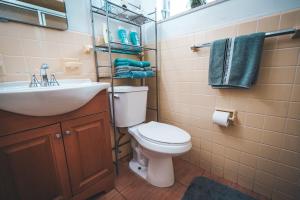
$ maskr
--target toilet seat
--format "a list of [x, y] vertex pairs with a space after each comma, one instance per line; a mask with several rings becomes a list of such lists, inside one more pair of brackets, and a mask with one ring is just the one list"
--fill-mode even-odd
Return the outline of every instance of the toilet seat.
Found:
[[189, 134], [183, 130], [177, 127], [170, 125], [153, 121], [150, 122], [142, 125], [137, 128], [138, 132], [140, 136], [144, 139], [150, 141], [148, 142], [152, 142], [164, 145], [182, 145], [190, 142], [191, 138]]
[[[190, 150], [192, 146], [190, 136], [184, 131], [174, 126], [169, 125], [161, 123], [153, 122], [148, 122], [150, 123], [146, 123], [131, 127], [128, 130], [131, 135], [136, 139], [141, 146], [152, 151], [161, 153], [174, 155], [181, 154]], [[166, 133], [161, 131], [165, 129], [171, 130], [175, 130], [174, 136], [176, 134], [181, 134], [185, 135], [185, 136], [176, 140], [172, 140], [171, 142], [166, 140], [169, 137], [166, 137], [163, 139], [156, 135], [162, 135]], [[147, 132], [151, 130], [155, 131], [153, 132]], [[172, 126], [167, 128], [166, 128], [167, 126]], [[186, 133], [187, 135], [183, 134]], [[170, 134], [167, 135], [170, 136]], [[140, 127], [145, 127], [143, 128]]]

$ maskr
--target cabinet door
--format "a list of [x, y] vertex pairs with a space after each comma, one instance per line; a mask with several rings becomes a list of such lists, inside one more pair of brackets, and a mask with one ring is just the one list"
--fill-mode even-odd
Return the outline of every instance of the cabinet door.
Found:
[[102, 180], [106, 176], [113, 172], [112, 156], [111, 151], [111, 143], [110, 138], [108, 116], [107, 112], [102, 113], [63, 122], [62, 126], [65, 148], [73, 195], [75, 195], [83, 191], [90, 186]]
[[69, 186], [67, 169], [61, 132], [59, 124], [22, 132], [0, 138], [0, 199], [11, 200], [19, 199], [26, 200], [32, 200], [37, 199], [41, 200], [68, 199], [71, 195]]

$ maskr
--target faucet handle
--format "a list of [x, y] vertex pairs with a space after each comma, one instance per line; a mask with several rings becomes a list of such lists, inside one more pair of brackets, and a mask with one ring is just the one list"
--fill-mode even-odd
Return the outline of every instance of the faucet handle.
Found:
[[59, 86], [59, 84], [56, 78], [54, 73], [52, 73], [50, 77], [50, 80], [49, 85], [52, 86], [56, 85]]
[[40, 83], [37, 78], [35, 74], [33, 74], [31, 78], [31, 83], [30, 81], [29, 87], [38, 87], [38, 86]]

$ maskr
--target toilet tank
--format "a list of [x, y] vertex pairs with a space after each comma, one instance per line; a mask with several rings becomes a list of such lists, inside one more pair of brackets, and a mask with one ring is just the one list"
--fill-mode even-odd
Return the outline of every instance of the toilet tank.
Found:
[[[114, 93], [115, 115], [115, 119], [116, 127], [128, 127], [136, 125], [144, 122], [146, 118], [147, 96], [148, 91], [148, 87], [146, 86], [137, 87], [133, 86], [115, 86], [114, 89]], [[109, 90], [110, 98], [111, 106], [112, 104], [112, 95], [111, 88]]]

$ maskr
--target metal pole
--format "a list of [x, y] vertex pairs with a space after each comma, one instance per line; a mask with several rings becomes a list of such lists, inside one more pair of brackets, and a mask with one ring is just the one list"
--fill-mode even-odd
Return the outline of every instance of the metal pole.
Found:
[[91, 4], [90, 9], [91, 16], [92, 30], [92, 36], [93, 44], [94, 56], [96, 68], [96, 79], [98, 83], [99, 81], [99, 70], [98, 65], [99, 67], [97, 56], [97, 52], [95, 51], [96, 41], [95, 34], [94, 19], [94, 15], [92, 9], [92, 0], [90, 0], [90, 6]]
[[[140, 46], [142, 47], [143, 46], [142, 31], [142, 25], [139, 27], [140, 31], [139, 29], [140, 33], [139, 36], [140, 34]], [[139, 55], [140, 59], [140, 61], [143, 61], [144, 52], [142, 48], [141, 54]], [[144, 84], [144, 79], [141, 79], [140, 82], [141, 86], [145, 85]]]
[[158, 46], [157, 37], [158, 33], [157, 28], [157, 11], [155, 7], [155, 23], [154, 21], [155, 25], [155, 56], [156, 78], [156, 109], [157, 107], [156, 113], [157, 121], [159, 121], [159, 87], [158, 70]]
[[108, 42], [109, 63], [109, 64], [111, 68], [111, 89], [112, 113], [112, 123], [114, 135], [115, 154], [115, 161], [116, 175], [119, 175], [119, 164], [118, 155], [119, 151], [117, 135], [117, 130], [115, 124], [115, 110], [114, 91], [114, 67], [112, 63], [111, 46], [110, 36], [109, 17], [109, 8], [108, 4], [109, 4], [107, 0], [105, 0], [106, 6], [105, 5], [106, 11], [106, 17]]

